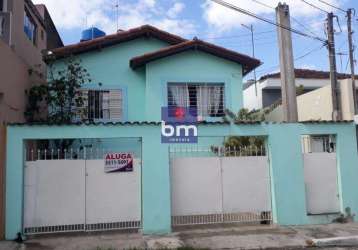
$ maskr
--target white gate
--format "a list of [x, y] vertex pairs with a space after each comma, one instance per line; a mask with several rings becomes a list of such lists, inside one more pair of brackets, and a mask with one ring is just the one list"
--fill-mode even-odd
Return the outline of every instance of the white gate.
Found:
[[337, 164], [336, 153], [303, 153], [304, 165], [304, 171], [306, 195], [306, 199], [307, 213], [312, 215], [317, 214], [340, 213], [340, 205], [338, 187]]
[[140, 228], [141, 224], [141, 158], [134, 155], [133, 172], [125, 172], [105, 173], [104, 168], [104, 162], [103, 153], [112, 151], [101, 150], [101, 153], [89, 155], [89, 152], [65, 153], [60, 154], [44, 152], [39, 152], [33, 157], [25, 162], [24, 211], [24, 233], [28, 234], [75, 231], [87, 231], [121, 229]]
[[172, 226], [199, 224], [222, 223], [239, 222], [257, 222], [268, 223], [272, 220], [271, 209], [270, 181], [268, 160], [264, 149], [234, 149], [222, 148], [214, 150], [210, 148], [178, 148], [171, 150], [171, 162]]

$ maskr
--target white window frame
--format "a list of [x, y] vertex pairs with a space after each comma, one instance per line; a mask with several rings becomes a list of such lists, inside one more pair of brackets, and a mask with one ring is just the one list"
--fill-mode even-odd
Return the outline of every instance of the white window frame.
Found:
[[[225, 98], [225, 83], [221, 82], [185, 82], [187, 83], [179, 82], [167, 82], [167, 106], [172, 107], [176, 105], [170, 104], [174, 101], [169, 99], [171, 94], [170, 93], [170, 87], [176, 86], [180, 88], [181, 87], [185, 86], [187, 90], [187, 98], [179, 98], [181, 103], [177, 106], [190, 107], [195, 107], [198, 112], [198, 116], [199, 120], [210, 118], [211, 119], [220, 118], [224, 116], [224, 112], [226, 107]], [[207, 104], [206, 106], [205, 104], [198, 108], [198, 102], [200, 102], [198, 96], [198, 88], [203, 88], [216, 87], [220, 87], [220, 91], [219, 96], [220, 99], [218, 105], [216, 113], [212, 114], [213, 105], [210, 100], [204, 101]], [[195, 97], [190, 96], [190, 92], [189, 87], [196, 88], [196, 92]], [[194, 106], [192, 98], [194, 98], [196, 104]], [[208, 107], [207, 105], [211, 105], [210, 111], [208, 111]], [[210, 98], [214, 98], [212, 95]]]

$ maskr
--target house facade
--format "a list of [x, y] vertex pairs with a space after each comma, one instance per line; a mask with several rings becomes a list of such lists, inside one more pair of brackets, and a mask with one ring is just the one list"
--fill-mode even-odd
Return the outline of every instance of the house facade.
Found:
[[161, 121], [161, 107], [168, 106], [178, 106], [195, 108], [201, 120], [222, 120], [225, 108], [236, 112], [243, 107], [242, 88], [242, 79], [244, 75], [259, 64], [258, 60], [249, 57], [196, 39], [192, 40], [187, 40], [149, 26], [143, 26], [134, 29], [60, 48], [52, 51], [57, 59], [53, 64], [53, 70], [61, 69], [69, 57], [79, 59], [82, 66], [90, 72], [91, 83], [83, 85], [82, 92], [86, 100], [85, 104], [88, 110], [86, 119], [94, 121]]
[[[85, 84], [80, 91], [85, 100], [83, 107], [87, 111], [83, 121], [69, 124], [19, 123], [9, 124], [7, 128], [6, 199], [6, 239], [14, 239], [18, 233], [26, 235], [46, 233], [135, 229], [145, 234], [168, 234], [174, 228], [191, 225], [221, 223], [244, 223], [292, 225], [330, 223], [348, 208], [354, 213], [358, 212], [357, 187], [358, 169], [358, 156], [356, 151], [355, 126], [352, 122], [268, 123], [252, 121], [230, 121], [223, 119], [223, 110], [227, 109], [236, 112], [243, 107], [242, 91], [242, 77], [260, 64], [258, 60], [197, 39], [187, 40], [150, 26], [141, 27], [52, 50], [54, 70], [62, 69], [70, 58], [78, 59], [91, 75], [92, 83]], [[197, 117], [197, 143], [180, 144], [163, 142], [163, 123], [161, 115], [161, 107], [188, 108], [194, 109]], [[327, 144], [332, 150], [321, 152], [303, 151], [302, 139], [322, 135], [331, 139]], [[253, 137], [262, 139], [262, 145], [253, 147], [223, 145], [229, 137]], [[43, 148], [31, 148], [31, 141], [44, 142], [54, 141]], [[67, 148], [55, 148], [63, 142], [67, 142]], [[20, 157], [13, 157], [23, 151]]]
[[[250, 82], [245, 84], [243, 94], [244, 92], [244, 107], [250, 110], [256, 109], [256, 110], [268, 107], [281, 99], [281, 86], [280, 73], [271, 73], [263, 76], [257, 81], [256, 88], [254, 82]], [[297, 87], [302, 86], [303, 88], [303, 94], [311, 91], [325, 86], [330, 85], [330, 81], [329, 72], [306, 69], [295, 69], [295, 83]], [[338, 74], [338, 79], [341, 80], [345, 79], [350, 78], [350, 75], [346, 74]]]

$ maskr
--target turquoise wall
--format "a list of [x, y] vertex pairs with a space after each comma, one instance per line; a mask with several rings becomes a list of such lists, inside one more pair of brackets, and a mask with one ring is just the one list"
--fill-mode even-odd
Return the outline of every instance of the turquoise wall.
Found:
[[[166, 85], [168, 81], [181, 82], [220, 82], [225, 84], [225, 106], [231, 110], [237, 112], [243, 107], [242, 84], [242, 70], [241, 65], [198, 51], [188, 51], [152, 62], [141, 68], [134, 70], [130, 69], [129, 62], [131, 58], [151, 52], [169, 45], [161, 41], [150, 38], [139, 38], [134, 40], [109, 47], [100, 50], [82, 54], [75, 56], [82, 61], [82, 66], [87, 69], [90, 74], [93, 83], [84, 85], [83, 88], [108, 89], [115, 89], [120, 88], [124, 89], [126, 102], [124, 106], [125, 120], [134, 121], [161, 121], [160, 117], [161, 107], [167, 105], [167, 87]], [[64, 67], [64, 59], [55, 62], [53, 69], [54, 72]], [[102, 87], [97, 84], [102, 82]]]
[[[225, 101], [225, 107], [235, 112], [239, 111], [243, 107], [242, 84], [242, 69], [240, 65], [200, 51], [192, 50], [151, 62], [146, 65], [146, 104], [147, 120], [160, 120], [160, 108], [167, 105], [167, 82], [194, 82], [203, 83], [201, 82], [213, 83], [217, 82], [225, 84], [225, 91], [224, 95]], [[220, 120], [221, 118], [216, 118]]]
[[[153, 38], [139, 38], [134, 40], [99, 50], [81, 54], [74, 57], [81, 60], [81, 65], [88, 70], [91, 76], [92, 84], [85, 84], [83, 88], [111, 89], [124, 88], [126, 94], [126, 98], [128, 102], [125, 106], [125, 113], [128, 113], [124, 120], [137, 121], [141, 121], [145, 120], [145, 87], [146, 82], [145, 77], [145, 72], [144, 68], [133, 71], [129, 65], [130, 58], [160, 49], [168, 45], [167, 43]], [[54, 72], [63, 68], [64, 59], [55, 62], [53, 66]], [[97, 84], [102, 82], [102, 87]]]
[[[346, 207], [350, 207], [353, 213], [358, 214], [358, 161], [355, 128], [354, 123], [304, 124], [265, 124], [252, 125], [200, 125], [198, 131], [200, 137], [240, 135], [245, 136], [253, 136], [258, 135], [267, 136], [267, 141], [270, 160], [274, 222], [283, 225], [297, 225], [317, 223], [329, 223], [332, 218], [328, 216], [307, 216], [305, 205], [305, 193], [303, 171], [303, 164], [301, 148], [301, 135], [308, 134], [335, 134], [337, 138], [337, 159], [339, 178], [339, 186], [341, 194], [342, 210]], [[22, 231], [23, 181], [23, 142], [27, 139], [91, 138], [134, 137], [142, 137], [142, 155], [143, 159], [142, 172], [142, 201], [143, 229], [144, 233], [170, 233], [170, 194], [168, 144], [161, 144], [160, 131], [160, 125], [119, 125], [59, 126], [8, 126], [8, 133], [6, 176], [6, 239], [12, 239], [16, 237], [16, 233]]]

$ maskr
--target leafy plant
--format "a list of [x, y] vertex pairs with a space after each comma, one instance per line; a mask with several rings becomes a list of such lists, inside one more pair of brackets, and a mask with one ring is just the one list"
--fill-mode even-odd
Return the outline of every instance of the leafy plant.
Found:
[[[91, 82], [90, 75], [86, 69], [81, 65], [80, 61], [70, 58], [65, 63], [63, 69], [54, 72], [53, 65], [49, 65], [48, 83], [34, 86], [27, 91], [26, 90], [27, 100], [27, 104], [25, 114], [26, 121], [33, 122], [40, 121], [54, 123], [71, 123], [74, 117], [80, 112], [85, 112], [85, 109], [82, 109], [84, 102], [79, 90], [84, 83]], [[45, 113], [43, 109], [47, 109]]]

